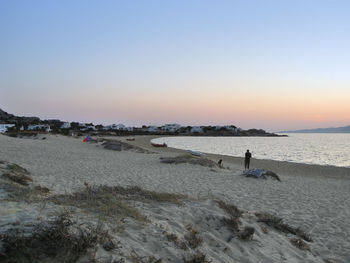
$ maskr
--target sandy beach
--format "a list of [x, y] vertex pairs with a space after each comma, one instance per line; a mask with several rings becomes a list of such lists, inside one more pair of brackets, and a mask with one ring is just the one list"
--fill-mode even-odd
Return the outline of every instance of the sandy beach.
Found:
[[[165, 164], [160, 162], [160, 157], [174, 157], [185, 153], [181, 150], [168, 148], [155, 148], [151, 146], [150, 140], [157, 137], [147, 136], [136, 136], [134, 141], [126, 141], [126, 138], [113, 138], [145, 149], [153, 153], [138, 153], [131, 151], [112, 151], [104, 149], [101, 143], [83, 143], [81, 138], [47, 135], [45, 140], [37, 139], [20, 139], [0, 135], [0, 160], [17, 164], [29, 171], [34, 184], [49, 188], [52, 194], [67, 194], [81, 189], [85, 183], [91, 185], [128, 186], [138, 186], [147, 190], [181, 194], [197, 200], [204, 200], [200, 208], [185, 202], [184, 208], [171, 205], [135, 204], [153, 219], [153, 228], [145, 228], [141, 234], [148, 240], [141, 243], [131, 237], [136, 233], [132, 222], [128, 223], [134, 231], [126, 229], [124, 233], [124, 249], [135, 249], [137, 254], [154, 255], [166, 262], [180, 262], [177, 250], [157, 246], [148, 231], [167, 229], [167, 221], [160, 216], [163, 212], [175, 220], [171, 225], [176, 229], [176, 221], [179, 229], [187, 225], [185, 217], [194, 224], [196, 219], [189, 220], [194, 212], [203, 218], [220, 213], [210, 199], [219, 199], [232, 204], [247, 212], [245, 222], [249, 222], [250, 215], [256, 212], [267, 212], [282, 218], [286, 223], [301, 227], [312, 236], [313, 241], [310, 245], [312, 252], [298, 250], [283, 241], [285, 234], [278, 236], [266, 236], [258, 229], [251, 243], [240, 243], [236, 241], [221, 245], [231, 248], [231, 253], [220, 252], [219, 238], [210, 231], [209, 225], [202, 237], [205, 241], [202, 249], [213, 262], [323, 262], [327, 259], [334, 259], [328, 262], [350, 262], [350, 169], [346, 168], [300, 164], [267, 160], [252, 160], [251, 167], [270, 170], [278, 174], [282, 181], [253, 179], [241, 176], [243, 169], [243, 158], [208, 154], [206, 157], [216, 162], [221, 158], [226, 169], [218, 169], [189, 164]], [[198, 224], [202, 230], [200, 220]], [[4, 207], [1, 212], [6, 212]], [[212, 240], [212, 244], [206, 240]]]

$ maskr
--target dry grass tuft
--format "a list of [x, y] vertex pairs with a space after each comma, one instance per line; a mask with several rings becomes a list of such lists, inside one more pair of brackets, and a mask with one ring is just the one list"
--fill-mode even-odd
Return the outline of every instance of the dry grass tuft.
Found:
[[301, 229], [300, 228], [296, 228], [284, 223], [282, 219], [278, 217], [272, 215], [268, 213], [257, 213], [255, 214], [258, 218], [258, 222], [262, 222], [269, 226], [274, 228], [279, 231], [286, 233], [289, 233], [297, 236], [305, 240], [305, 241], [312, 242], [312, 240], [311, 236]]
[[324, 262], [327, 263], [338, 263], [340, 262], [334, 259], [328, 258], [330, 259], [324, 259]]
[[133, 250], [130, 256], [130, 260], [134, 263], [161, 263], [164, 261], [161, 258], [157, 259], [153, 256], [146, 256], [140, 257], [142, 256], [137, 255], [137, 253]]
[[93, 247], [103, 239], [107, 239], [108, 233], [102, 230], [101, 226], [93, 227], [78, 225], [71, 220], [68, 213], [63, 213], [51, 222], [43, 222], [35, 226], [33, 233], [29, 236], [22, 233], [1, 234], [0, 238], [3, 242], [4, 252], [0, 257], [0, 261], [5, 263], [16, 262], [68, 262], [76, 262], [81, 256], [87, 252], [87, 249]]
[[69, 194], [65, 194], [52, 196], [47, 199], [59, 205], [72, 206], [80, 208], [89, 213], [93, 213], [97, 215], [102, 219], [121, 219], [127, 217], [143, 222], [147, 221], [147, 218], [143, 215], [135, 208], [131, 206], [126, 202], [121, 199], [120, 195], [116, 192], [110, 191], [106, 191], [106, 189], [110, 189], [106, 186], [98, 187], [91, 187], [87, 186], [80, 191]]
[[188, 248], [185, 241], [179, 239], [179, 238], [176, 234], [172, 233], [166, 233], [166, 237], [168, 241], [172, 242], [179, 248], [183, 250], [187, 250]]
[[299, 238], [294, 238], [290, 240], [291, 244], [300, 249], [303, 250], [311, 252], [310, 246], [301, 239]]
[[231, 218], [223, 218], [223, 221], [225, 225], [226, 225], [228, 229], [232, 231], [232, 232], [237, 234], [239, 231], [239, 227], [241, 223], [239, 219], [240, 218], [229, 217]]
[[125, 188], [126, 187], [116, 186], [111, 187], [109, 186], [99, 186], [99, 187], [101, 191], [109, 192], [123, 196], [123, 198], [132, 200], [143, 201], [147, 201], [164, 202], [177, 204], [181, 204], [181, 199], [183, 199], [187, 198], [187, 196], [178, 194], [174, 194], [161, 192], [158, 192], [146, 190], [136, 186]]
[[28, 170], [27, 170], [24, 168], [16, 164], [8, 164], [7, 167], [7, 169], [13, 172], [21, 173], [25, 174], [29, 174]]
[[37, 192], [38, 193], [42, 194], [46, 194], [50, 193], [50, 189], [49, 188], [38, 185], [36, 186], [35, 186], [33, 190]]
[[0, 188], [5, 190], [8, 194], [8, 196], [3, 200], [7, 201], [28, 202], [26, 203], [42, 201], [44, 197], [48, 194], [50, 190], [48, 188], [39, 186], [32, 187], [28, 186], [24, 186], [20, 184], [16, 183], [12, 181], [6, 181], [2, 180], [1, 182], [0, 180]]
[[103, 145], [105, 149], [116, 151], [131, 151], [141, 153], [152, 153], [140, 147], [136, 146], [123, 142], [116, 140], [107, 140], [105, 139], [102, 145]]
[[268, 227], [262, 226], [264, 225], [259, 224], [259, 226], [264, 234], [267, 234], [269, 232], [267, 228]]
[[19, 184], [24, 186], [28, 186], [30, 184], [28, 183], [33, 181], [31, 177], [27, 175], [20, 173], [5, 173], [1, 176], [11, 181]]
[[225, 202], [221, 200], [217, 200], [216, 202], [218, 203], [219, 207], [225, 211], [229, 216], [229, 218], [224, 218], [223, 220], [225, 224], [232, 232], [237, 233], [239, 232], [239, 227], [241, 223], [240, 218], [243, 212], [234, 205], [225, 203]]
[[184, 236], [184, 238], [186, 241], [189, 247], [193, 249], [196, 248], [202, 244], [203, 240], [198, 236], [199, 232], [191, 225], [188, 225], [187, 227], [187, 231], [188, 231]]
[[174, 157], [161, 157], [160, 159], [162, 163], [171, 164], [177, 164], [186, 163], [196, 165], [200, 165], [205, 167], [216, 168], [224, 168], [217, 163], [211, 160], [204, 157], [200, 157], [186, 154], [184, 155], [182, 155]]
[[90, 186], [85, 182], [85, 188], [79, 191], [69, 194], [57, 195], [49, 197], [48, 200], [60, 205], [73, 206], [98, 215], [103, 219], [112, 218], [116, 218], [120, 219], [125, 217], [129, 217], [142, 222], [147, 222], [147, 218], [141, 214], [138, 210], [130, 205], [128, 201], [140, 201], [165, 202], [177, 204], [181, 204], [180, 199], [185, 198], [185, 196], [181, 195], [150, 191], [142, 189], [138, 187], [129, 187], [127, 188], [119, 186], [108, 186], [104, 185], [98, 186]]
[[243, 211], [239, 209], [239, 208], [232, 204], [228, 204], [221, 200], [216, 200], [216, 201], [221, 209], [223, 209], [226, 213], [232, 217], [235, 217], [240, 218], [243, 213]]
[[238, 237], [242, 240], [249, 241], [247, 240], [252, 240], [253, 238], [254, 232], [255, 234], [255, 229], [252, 227], [245, 227], [243, 231], [239, 232], [239, 233]]
[[206, 259], [206, 255], [201, 252], [197, 252], [197, 253], [191, 256], [187, 260], [184, 256], [183, 260], [183, 263], [208, 263], [212, 262]]
[[5, 170], [5, 171], [2, 175], [2, 177], [12, 182], [14, 182], [24, 186], [28, 186], [30, 184], [28, 183], [33, 181], [31, 177], [30, 178], [29, 173], [27, 170], [16, 164], [7, 164]]

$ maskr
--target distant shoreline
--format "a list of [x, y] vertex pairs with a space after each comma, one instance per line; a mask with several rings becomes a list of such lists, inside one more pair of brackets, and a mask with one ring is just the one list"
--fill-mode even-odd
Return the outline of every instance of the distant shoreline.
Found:
[[[252, 158], [251, 165], [252, 168], [260, 168], [273, 171], [277, 173], [284, 174], [292, 176], [300, 176], [304, 175], [309, 176], [323, 177], [335, 179], [350, 179], [350, 168], [328, 165], [308, 164], [284, 161], [280, 161], [268, 159], [260, 159]], [[188, 152], [182, 149], [174, 148], [170, 147], [162, 148], [156, 148], [151, 145], [152, 140], [164, 137], [170, 137], [168, 136], [157, 136], [153, 135], [149, 136], [135, 136], [135, 141], [128, 141], [123, 137], [119, 137], [119, 139], [133, 145], [141, 147], [151, 151], [162, 153], [176, 153], [183, 154]], [[244, 158], [227, 155], [214, 154], [210, 153], [205, 153], [205, 156], [215, 161], [222, 159], [224, 163], [232, 163], [243, 168]]]
[[[273, 159], [273, 156], [270, 156], [270, 159], [268, 159], [264, 156], [265, 157], [261, 158], [262, 156], [257, 157], [253, 156], [255, 160], [270, 161], [285, 162], [289, 163], [298, 164], [312, 165], [326, 167], [343, 168], [350, 169], [350, 167], [346, 164], [344, 165], [328, 163], [323, 163], [325, 164], [310, 161], [309, 163], [304, 162], [296, 160], [285, 160]], [[239, 158], [244, 158], [239, 155], [238, 156], [237, 151], [233, 153], [235, 154], [236, 155], [231, 155], [232, 153], [222, 152], [220, 152], [220, 150], [213, 151], [212, 153], [208, 152], [207, 152], [203, 149], [197, 148], [196, 151], [199, 151], [205, 153], [206, 155], [210, 154], [219, 155], [226, 155], [232, 157]], [[167, 137], [172, 138], [172, 136], [162, 136], [158, 138], [166, 138]], [[187, 147], [186, 149], [177, 148], [177, 149], [184, 150], [186, 151]], [[158, 139], [156, 138], [151, 139], [153, 140]], [[243, 156], [243, 152], [241, 156]], [[190, 149], [193, 150], [195, 149]], [[242, 160], [243, 163], [243, 159]]]

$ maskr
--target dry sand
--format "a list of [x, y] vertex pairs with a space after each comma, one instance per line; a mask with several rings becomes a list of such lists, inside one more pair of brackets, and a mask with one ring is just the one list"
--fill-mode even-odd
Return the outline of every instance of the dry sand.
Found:
[[[137, 136], [135, 141], [127, 142], [155, 152], [148, 154], [125, 151], [119, 152], [106, 150], [98, 143], [83, 143], [81, 138], [77, 138], [49, 135], [46, 140], [20, 139], [0, 135], [0, 160], [18, 164], [27, 169], [31, 174], [35, 184], [50, 188], [53, 193], [61, 193], [72, 192], [82, 187], [85, 181], [91, 185], [107, 185], [138, 186], [151, 190], [185, 194], [196, 198], [215, 197], [251, 212], [266, 211], [283, 218], [287, 223], [301, 227], [311, 234], [314, 240], [311, 244], [314, 255], [303, 252], [298, 253], [290, 249], [280, 237], [272, 238], [263, 237], [261, 231], [256, 234], [256, 245], [240, 245], [236, 242], [229, 247], [232, 257], [223, 256], [220, 250], [213, 252], [218, 242], [216, 235], [211, 233], [214, 244], [211, 248], [205, 248], [213, 262], [324, 262], [319, 258], [333, 258], [341, 262], [350, 262], [350, 169], [253, 159], [250, 165], [254, 168], [262, 168], [276, 172], [283, 182], [272, 180], [260, 180], [241, 176], [243, 159], [228, 156], [206, 155], [213, 160], [223, 159], [223, 164], [230, 169], [215, 169], [187, 164], [172, 165], [160, 163], [159, 157], [173, 157], [185, 152], [180, 150], [167, 148], [155, 148], [150, 145], [151, 136]], [[182, 230], [186, 223], [184, 219], [193, 206], [186, 206], [182, 209], [168, 206], [160, 206], [147, 209], [150, 218], [157, 219], [157, 209], [167, 211], [179, 225]], [[158, 255], [171, 258], [167, 262], [176, 262], [175, 251], [163, 249], [152, 243], [144, 241], [144, 250], [140, 245], [126, 242], [126, 246], [137, 248], [147, 254], [151, 249], [158, 248]], [[205, 201], [204, 206], [196, 210], [201, 217], [217, 213], [215, 206], [209, 201]], [[160, 212], [157, 226], [159, 231], [167, 226], [158, 225], [169, 224]], [[147, 235], [148, 227], [142, 235]], [[125, 142], [125, 138], [117, 138]], [[205, 231], [210, 231], [211, 225]], [[264, 245], [269, 249], [263, 250]], [[195, 219], [189, 221], [196, 223]]]

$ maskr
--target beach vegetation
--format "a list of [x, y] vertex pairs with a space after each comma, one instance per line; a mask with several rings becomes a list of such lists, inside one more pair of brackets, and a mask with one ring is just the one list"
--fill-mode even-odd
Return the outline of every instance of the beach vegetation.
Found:
[[187, 250], [188, 248], [185, 241], [179, 238], [176, 234], [172, 233], [166, 233], [166, 237], [168, 241], [172, 242], [179, 248], [183, 250]]
[[2, 177], [11, 181], [19, 184], [24, 186], [28, 186], [30, 184], [28, 183], [33, 181], [31, 177], [25, 174], [19, 173], [5, 173], [1, 175], [3, 176]]
[[8, 196], [2, 200], [7, 201], [15, 201], [19, 202], [21, 201], [30, 203], [31, 202], [38, 202], [44, 200], [46, 196], [50, 193], [50, 189], [43, 187], [39, 185], [37, 186], [31, 187], [27, 185], [18, 184], [11, 181], [2, 181], [4, 180], [0, 181], [0, 188], [5, 190], [8, 194]]
[[258, 219], [257, 222], [262, 222], [271, 227], [281, 232], [295, 235], [299, 237], [308, 242], [312, 242], [313, 241], [310, 235], [305, 232], [305, 231], [298, 227], [294, 227], [287, 224], [283, 222], [283, 219], [265, 212], [261, 212], [263, 213], [255, 213]]
[[189, 247], [193, 249], [198, 247], [199, 246], [203, 243], [203, 239], [199, 236], [199, 232], [195, 229], [193, 225], [189, 225], [186, 227], [188, 232], [184, 235], [184, 239], [185, 239]]
[[181, 200], [188, 198], [186, 195], [169, 193], [163, 192], [159, 192], [143, 189], [137, 186], [128, 187], [116, 186], [111, 186], [102, 185], [93, 188], [97, 190], [97, 191], [101, 191], [108, 192], [119, 195], [121, 198], [130, 200], [139, 201], [144, 201], [142, 202], [148, 201], [163, 202], [168, 203], [181, 204]]
[[59, 205], [71, 206], [83, 209], [84, 211], [93, 213], [98, 215], [102, 218], [113, 218], [111, 219], [128, 217], [141, 222], [147, 222], [147, 218], [139, 212], [136, 208], [131, 205], [129, 201], [137, 201], [146, 202], [150, 201], [159, 202], [166, 202], [176, 204], [181, 204], [181, 199], [185, 198], [185, 196], [177, 194], [165, 193], [146, 190], [136, 186], [132, 187], [110, 186], [103, 185], [97, 186], [90, 186], [85, 182], [85, 187], [78, 191], [71, 193], [51, 196], [47, 199]]
[[63, 212], [50, 222], [41, 222], [34, 226], [34, 229], [30, 235], [19, 232], [15, 233], [5, 233], [0, 235], [0, 239], [3, 245], [3, 253], [0, 254], [0, 261], [5, 263], [16, 262], [59, 262], [75, 262], [91, 248], [97, 244], [101, 244], [103, 248], [105, 243], [112, 244], [113, 242], [107, 231], [103, 230], [102, 225], [93, 226], [78, 224], [72, 221], [68, 212]]
[[47, 199], [59, 205], [76, 207], [88, 213], [92, 213], [99, 216], [100, 219], [111, 219], [113, 220], [128, 217], [141, 222], [146, 222], [147, 218], [139, 212], [136, 208], [132, 206], [127, 202], [121, 199], [119, 194], [115, 192], [111, 191], [104, 191], [109, 187], [93, 187], [87, 186], [79, 191], [68, 194], [63, 194], [51, 196]]
[[310, 251], [311, 252], [310, 246], [305, 242], [302, 239], [298, 238], [293, 238], [291, 239], [290, 240], [291, 244], [296, 247], [302, 250]]
[[246, 226], [243, 230], [239, 232], [238, 237], [242, 240], [246, 241], [254, 239], [253, 238], [253, 236], [255, 232], [255, 229], [252, 227]]
[[131, 262], [136, 263], [161, 263], [164, 261], [160, 258], [157, 259], [157, 258], [153, 256], [140, 256], [133, 250], [131, 253], [129, 259], [130, 257]]
[[203, 253], [198, 251], [194, 254], [193, 254], [187, 258], [185, 257], [183, 257], [183, 263], [208, 263], [212, 262], [208, 260], [206, 255]]
[[223, 168], [218, 163], [213, 161], [209, 159], [204, 157], [196, 156], [188, 154], [183, 154], [185, 155], [181, 155], [174, 157], [161, 157], [160, 159], [162, 163], [171, 164], [181, 164], [185, 163], [207, 167], [214, 168]]
[[233, 217], [241, 217], [241, 216], [243, 213], [243, 211], [241, 210], [236, 206], [232, 204], [228, 204], [225, 202], [221, 200], [216, 200], [216, 201], [220, 208], [224, 210], [227, 214]]
[[116, 140], [104, 139], [104, 141], [102, 144], [102, 146], [106, 149], [116, 151], [132, 151], [140, 153], [152, 153], [140, 147], [136, 146], [123, 142]]
[[8, 163], [1, 169], [3, 170], [2, 177], [12, 182], [17, 183], [24, 186], [30, 185], [28, 184], [33, 181], [32, 177], [30, 175], [29, 177], [29, 172], [24, 168], [16, 164]]
[[225, 217], [223, 220], [225, 224], [232, 232], [237, 233], [239, 232], [239, 227], [241, 224], [240, 217], [242, 216], [243, 212], [234, 205], [232, 204], [228, 204], [225, 202], [221, 200], [216, 200], [216, 201], [221, 209], [225, 211], [229, 216], [229, 218]]

